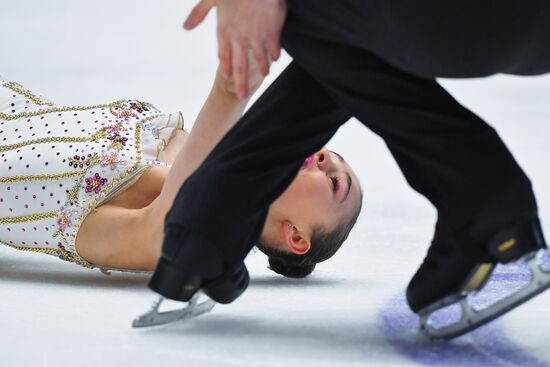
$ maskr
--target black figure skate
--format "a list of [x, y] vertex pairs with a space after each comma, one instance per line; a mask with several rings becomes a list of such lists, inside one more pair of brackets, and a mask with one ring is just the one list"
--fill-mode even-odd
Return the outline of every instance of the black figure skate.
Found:
[[[244, 292], [249, 283], [249, 275], [243, 261], [228, 266], [217, 250], [210, 243], [207, 239], [197, 234], [192, 234], [184, 228], [178, 225], [168, 225], [165, 230], [165, 237], [161, 257], [149, 285], [151, 289], [161, 295], [158, 301], [154, 302], [152, 309], [134, 320], [133, 327], [146, 327], [170, 323], [180, 320], [187, 320], [209, 312], [216, 303], [228, 304], [232, 302]], [[187, 302], [184, 308], [170, 311], [160, 312], [159, 308], [165, 297], [173, 300]], [[199, 303], [200, 295], [205, 295], [207, 299]]]
[[[550, 269], [543, 264], [543, 259], [548, 260], [546, 246], [538, 219], [532, 219], [498, 230], [485, 244], [479, 244], [480, 251], [472, 251], [472, 246], [465, 246], [457, 240], [453, 240], [448, 234], [438, 230], [426, 257], [423, 263], [410, 282], [407, 289], [407, 300], [411, 309], [419, 315], [421, 331], [432, 339], [450, 339], [466, 333], [494, 319], [520, 305], [550, 287]], [[481, 307], [474, 302], [476, 298], [491, 281], [491, 275], [495, 273], [496, 266], [503, 267], [513, 266], [519, 269], [522, 265], [526, 270], [523, 285], [509, 294]], [[504, 289], [511, 287], [508, 283]]]

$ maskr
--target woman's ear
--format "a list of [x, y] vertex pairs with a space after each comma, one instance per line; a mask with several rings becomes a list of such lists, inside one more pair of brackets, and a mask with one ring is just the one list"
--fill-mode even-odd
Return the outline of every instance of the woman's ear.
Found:
[[310, 250], [311, 245], [311, 241], [310, 237], [302, 232], [295, 226], [288, 222], [283, 222], [283, 231], [284, 243], [286, 248], [293, 253], [298, 255], [302, 255], [306, 253]]

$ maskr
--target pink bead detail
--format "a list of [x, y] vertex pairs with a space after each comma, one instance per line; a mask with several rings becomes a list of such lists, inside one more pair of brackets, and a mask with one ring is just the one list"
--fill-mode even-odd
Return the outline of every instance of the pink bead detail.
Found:
[[87, 193], [95, 192], [96, 194], [100, 192], [101, 188], [104, 186], [107, 181], [107, 179], [103, 178], [97, 173], [96, 173], [91, 177], [89, 177], [85, 179], [85, 181], [87, 185], [85, 191]]

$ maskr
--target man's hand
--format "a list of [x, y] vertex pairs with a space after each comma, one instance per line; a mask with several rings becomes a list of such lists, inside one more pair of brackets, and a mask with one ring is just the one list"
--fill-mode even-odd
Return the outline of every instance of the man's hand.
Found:
[[248, 84], [248, 53], [251, 48], [260, 71], [263, 76], [268, 75], [270, 60], [277, 60], [280, 55], [280, 35], [286, 15], [286, 0], [201, 0], [191, 12], [184, 24], [185, 29], [191, 30], [202, 22], [213, 6], [218, 6], [217, 18], [218, 54], [222, 73], [225, 78], [233, 77], [235, 84], [237, 95], [241, 100], [247, 98], [249, 93]]

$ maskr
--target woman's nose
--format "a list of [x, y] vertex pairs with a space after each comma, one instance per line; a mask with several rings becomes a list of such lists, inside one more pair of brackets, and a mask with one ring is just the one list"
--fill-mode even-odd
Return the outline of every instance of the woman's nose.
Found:
[[331, 166], [332, 165], [330, 153], [327, 149], [322, 149], [316, 154], [317, 156], [317, 165], [319, 169], [323, 171], [327, 171]]

